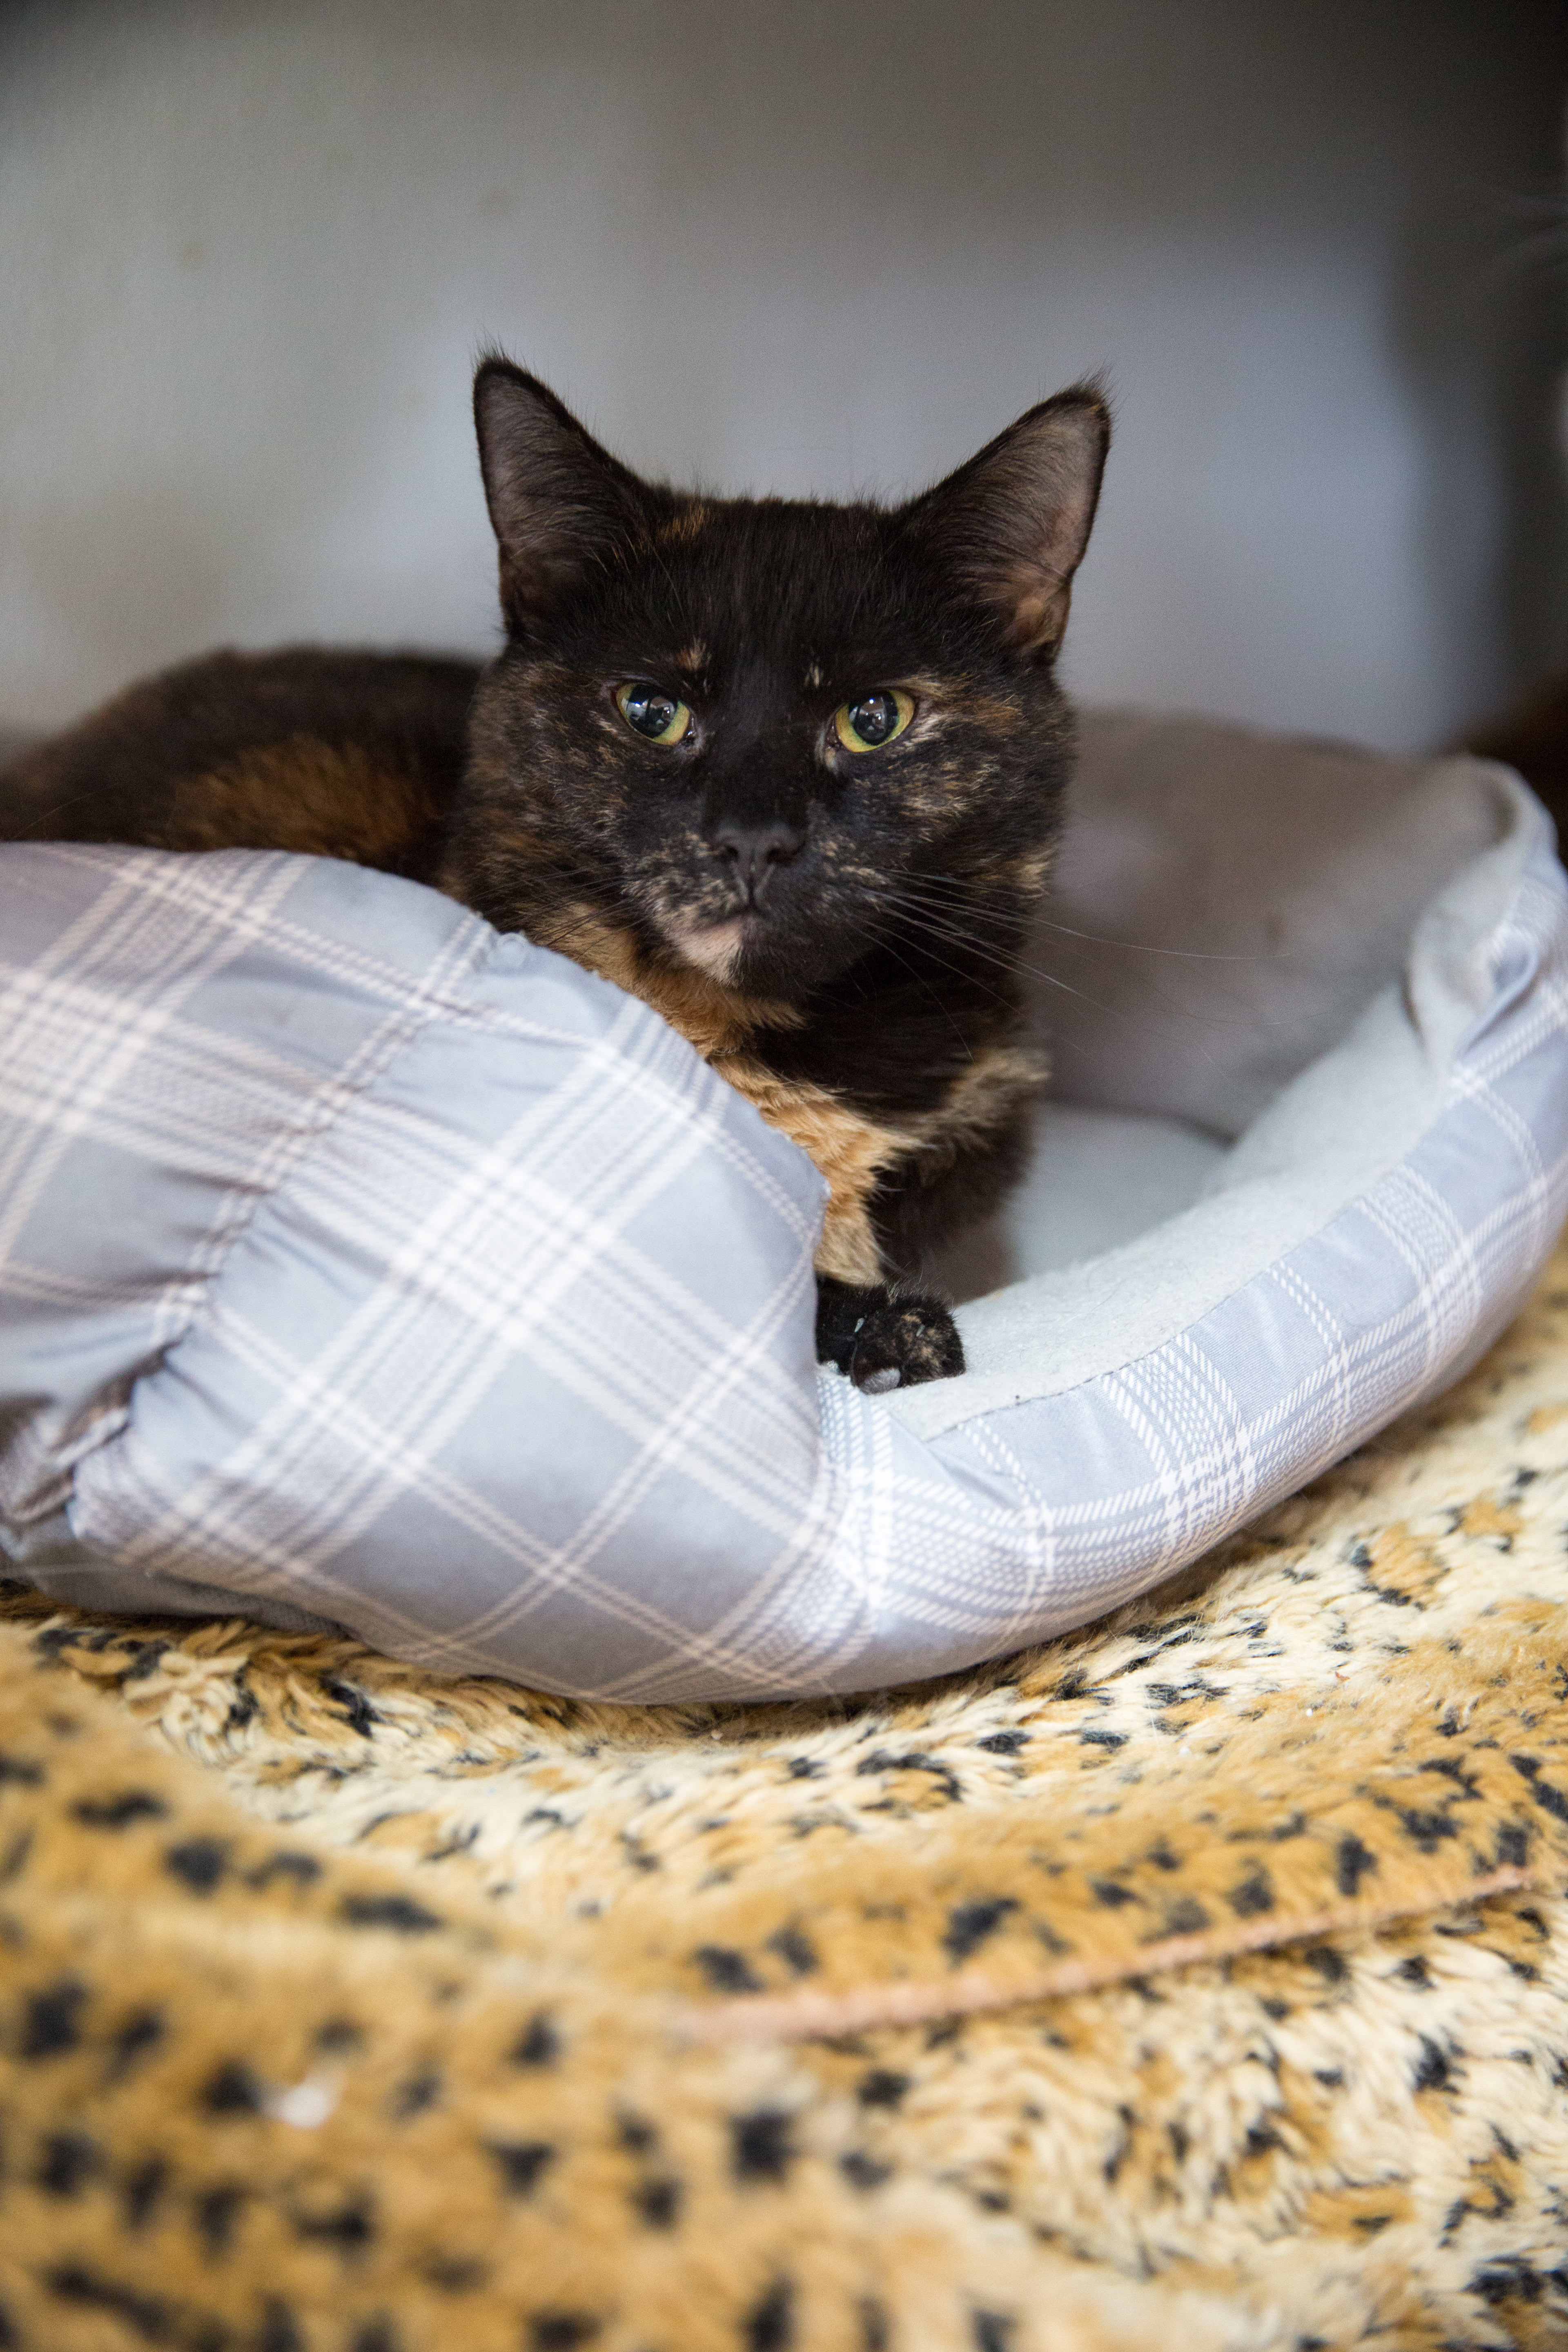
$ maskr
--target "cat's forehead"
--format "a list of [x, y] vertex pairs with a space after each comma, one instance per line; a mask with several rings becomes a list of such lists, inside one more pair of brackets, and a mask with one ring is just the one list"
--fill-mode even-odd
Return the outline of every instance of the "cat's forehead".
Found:
[[691, 498], [662, 522], [636, 575], [645, 622], [660, 625], [677, 667], [693, 677], [765, 663], [809, 688], [826, 683], [847, 659], [902, 646], [920, 615], [907, 570], [899, 561], [886, 517], [877, 509], [773, 500], [723, 500]]

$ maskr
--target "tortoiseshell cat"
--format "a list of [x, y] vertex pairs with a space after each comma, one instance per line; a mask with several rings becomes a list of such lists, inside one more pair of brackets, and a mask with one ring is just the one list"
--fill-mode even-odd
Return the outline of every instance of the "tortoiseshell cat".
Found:
[[1031, 410], [944, 481], [900, 507], [705, 498], [644, 482], [605, 451], [538, 380], [494, 356], [477, 373], [475, 404], [485, 486], [499, 547], [506, 643], [493, 666], [315, 651], [206, 657], [136, 688], [23, 761], [5, 780], [9, 834], [199, 848], [271, 845], [355, 859], [434, 883], [503, 929], [520, 929], [644, 997], [814, 1158], [832, 1187], [819, 1255], [818, 1352], [871, 1389], [962, 1370], [962, 1344], [945, 1307], [910, 1284], [929, 1246], [992, 1207], [1019, 1169], [1040, 1065], [1022, 1045], [1015, 963], [1046, 879], [1070, 764], [1070, 716], [1052, 668], [1098, 498], [1110, 421], [1098, 391], [1079, 386]]

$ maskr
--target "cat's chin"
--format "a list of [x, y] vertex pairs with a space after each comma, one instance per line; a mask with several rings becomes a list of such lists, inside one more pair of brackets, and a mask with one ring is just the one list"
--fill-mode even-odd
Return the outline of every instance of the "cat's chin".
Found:
[[807, 989], [828, 982], [855, 961], [866, 942], [850, 931], [831, 942], [821, 934], [775, 921], [767, 915], [752, 912], [708, 924], [691, 916], [665, 917], [658, 926], [666, 943], [683, 965], [724, 988], [779, 1003], [797, 1001]]
[[667, 939], [682, 961], [722, 985], [731, 982], [745, 946], [745, 924], [742, 918], [737, 917], [718, 924], [701, 924], [687, 919], [672, 920], [665, 926]]

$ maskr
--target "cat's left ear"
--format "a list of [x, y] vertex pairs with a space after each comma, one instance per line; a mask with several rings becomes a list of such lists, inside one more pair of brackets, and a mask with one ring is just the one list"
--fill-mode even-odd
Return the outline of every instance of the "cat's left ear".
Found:
[[1059, 644], [1068, 618], [1073, 576], [1085, 551], [1096, 509], [1110, 433], [1110, 409], [1100, 388], [1090, 383], [1065, 391], [1030, 410], [957, 470], [902, 509], [905, 521], [929, 556], [953, 578], [966, 602], [977, 603], [994, 619], [1006, 646], [1026, 661], [1049, 658]]
[[608, 558], [616, 545], [633, 536], [643, 520], [648, 493], [637, 476], [602, 447], [545, 384], [497, 352], [481, 362], [474, 383], [474, 408], [485, 494], [499, 548], [501, 605], [510, 629], [528, 637], [547, 622], [554, 607]]

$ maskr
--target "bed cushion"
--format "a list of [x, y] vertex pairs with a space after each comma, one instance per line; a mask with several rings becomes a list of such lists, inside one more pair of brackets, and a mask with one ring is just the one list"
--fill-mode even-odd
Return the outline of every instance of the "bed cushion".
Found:
[[816, 1172], [645, 1006], [417, 886], [322, 860], [28, 845], [0, 849], [0, 1535], [25, 1579], [91, 1606], [340, 1623], [403, 1658], [612, 1698], [756, 1698], [868, 1686], [955, 1668], [1081, 1622], [1163, 1577], [1454, 1376], [1500, 1330], [1542, 1264], [1568, 1204], [1568, 896], [1544, 816], [1515, 778], [1479, 761], [1419, 764], [1113, 713], [1093, 723], [1062, 892], [1032, 952], [1059, 1076], [1036, 1175], [998, 1225], [968, 1244], [964, 1379], [873, 1400], [812, 1362], [812, 1254], [823, 1192]]

